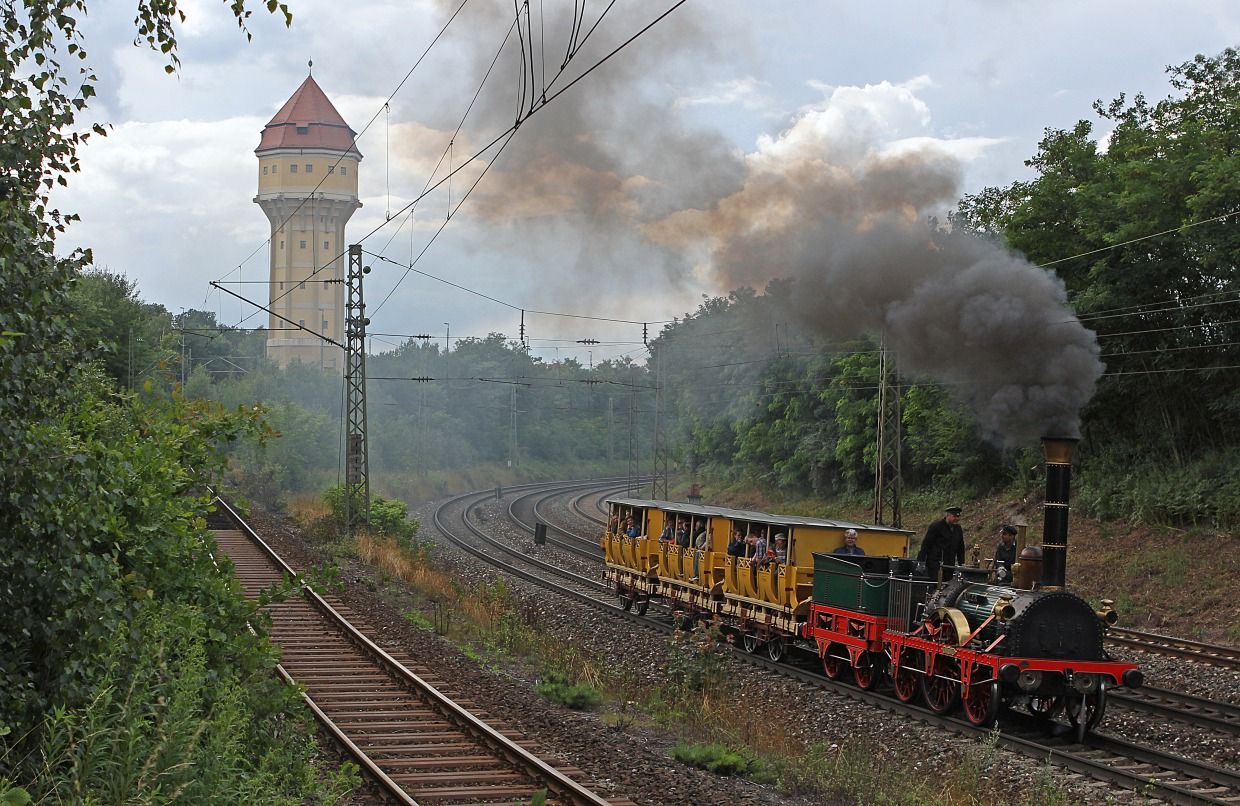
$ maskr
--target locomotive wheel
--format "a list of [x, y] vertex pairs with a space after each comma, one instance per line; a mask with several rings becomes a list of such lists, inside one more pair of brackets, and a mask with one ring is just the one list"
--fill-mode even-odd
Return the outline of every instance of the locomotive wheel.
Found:
[[934, 673], [922, 676], [922, 689], [925, 700], [929, 708], [936, 713], [943, 714], [950, 712], [958, 703], [960, 698], [960, 685], [955, 681], [939, 675], [952, 672], [953, 665], [938, 659], [935, 664]]
[[1077, 743], [1083, 743], [1085, 735], [1096, 727], [1101, 720], [1105, 710], [1106, 702], [1106, 687], [1101, 687], [1097, 692], [1079, 697], [1069, 696], [1065, 704], [1065, 711], [1070, 723], [1075, 730]]
[[782, 639], [776, 638], [766, 643], [766, 652], [769, 659], [774, 662], [780, 662], [784, 656], [786, 647]]
[[893, 666], [891, 670], [894, 692], [896, 696], [901, 702], [908, 703], [912, 702], [916, 699], [921, 687], [918, 673], [903, 665], [915, 662], [920, 666], [920, 657], [915, 653], [910, 653], [909, 657], [904, 660], [902, 664]]
[[829, 653], [836, 646], [833, 644], [826, 649], [828, 654], [824, 654], [822, 658], [824, 672], [825, 676], [832, 680], [840, 680], [849, 665], [847, 661]]
[[854, 678], [858, 686], [864, 690], [873, 690], [882, 679], [883, 673], [881, 662], [882, 656], [872, 652], [863, 652], [858, 657], [857, 663], [853, 668]]
[[1027, 706], [1030, 714], [1040, 721], [1046, 722], [1050, 720], [1055, 714], [1062, 704], [1061, 698], [1055, 696], [1048, 697], [1035, 697], [1031, 698]]
[[971, 685], [966, 689], [962, 699], [965, 713], [969, 721], [973, 724], [980, 727], [987, 727], [993, 723], [999, 712], [1001, 699], [1001, 692], [997, 681]]
[[650, 601], [649, 596], [645, 596], [636, 601], [635, 605], [637, 614], [643, 616], [647, 613]]
[[756, 653], [761, 644], [756, 634], [749, 632], [742, 633], [742, 644], [743, 648], [747, 653], [752, 654]]

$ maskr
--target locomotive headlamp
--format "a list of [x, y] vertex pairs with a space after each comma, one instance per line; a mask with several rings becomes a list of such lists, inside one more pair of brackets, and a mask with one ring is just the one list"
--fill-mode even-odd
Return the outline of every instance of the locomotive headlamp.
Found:
[[1027, 691], [1033, 691], [1039, 688], [1042, 682], [1042, 672], [1037, 670], [1025, 670], [1021, 672], [1017, 682], [1020, 689]]
[[1010, 599], [1006, 597], [1000, 597], [996, 602], [993, 608], [993, 614], [999, 621], [1005, 622], [1014, 617], [1016, 613], [1015, 609], [1012, 605]]
[[1105, 624], [1115, 624], [1118, 620], [1118, 613], [1113, 609], [1114, 601], [1110, 599], [1101, 599], [1101, 609], [1095, 611], [1098, 618]]
[[1086, 673], [1077, 673], [1072, 676], [1071, 683], [1073, 689], [1082, 694], [1087, 694], [1096, 690], [1099, 682], [1097, 675]]

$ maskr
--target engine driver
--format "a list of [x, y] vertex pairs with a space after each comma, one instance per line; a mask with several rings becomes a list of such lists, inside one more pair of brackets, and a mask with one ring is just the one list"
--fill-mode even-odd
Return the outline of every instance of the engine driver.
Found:
[[941, 581], [940, 572], [943, 564], [964, 565], [965, 553], [963, 530], [959, 524], [962, 508], [958, 506], [950, 506], [944, 509], [944, 517], [933, 522], [928, 528], [921, 544], [917, 557], [919, 571], [924, 567], [925, 574], [932, 580]]

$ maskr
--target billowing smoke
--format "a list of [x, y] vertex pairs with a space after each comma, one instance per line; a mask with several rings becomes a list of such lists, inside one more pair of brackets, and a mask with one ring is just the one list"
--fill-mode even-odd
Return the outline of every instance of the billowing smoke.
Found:
[[[927, 137], [929, 111], [917, 95], [929, 79], [861, 87], [827, 87], [824, 103], [803, 109], [780, 135], [761, 139], [753, 154], [738, 153], [719, 132], [687, 126], [666, 97], [668, 75], [684, 81], [694, 61], [704, 63], [724, 39], [687, 9], [658, 26], [641, 42], [587, 78], [580, 93], [556, 102], [520, 132], [468, 211], [495, 227], [487, 237], [529, 249], [531, 228], [542, 227], [558, 241], [572, 232], [578, 251], [571, 270], [590, 274], [591, 287], [619, 278], [628, 288], [646, 288], [661, 275], [683, 288], [709, 283], [717, 293], [744, 286], [762, 290], [772, 279], [787, 278], [798, 284], [796, 317], [807, 327], [832, 339], [881, 334], [894, 352], [902, 375], [944, 382], [975, 411], [984, 434], [1001, 442], [1020, 443], [1044, 434], [1072, 434], [1103, 370], [1095, 337], [1070, 313], [1063, 285], [1055, 276], [997, 245], [964, 234], [936, 231], [927, 220], [951, 208], [960, 196], [962, 157], [994, 143], [979, 138], [944, 140]], [[494, 123], [511, 122], [510, 83], [500, 103], [482, 103]], [[547, 15], [546, 41], [565, 42], [567, 15]], [[496, 0], [481, 7], [496, 20], [511, 19], [511, 7]], [[466, 57], [480, 76], [494, 52], [481, 48]], [[543, 294], [557, 286], [539, 276]], [[580, 283], [562, 284], [578, 295]]]
[[983, 434], [1012, 445], [1046, 434], [1077, 434], [1080, 410], [1090, 398], [1103, 368], [1094, 334], [1082, 326], [1067, 306], [1065, 288], [1056, 276], [997, 245], [966, 234], [937, 231], [927, 220], [928, 212], [945, 209], [958, 197], [959, 163], [936, 146], [864, 151], [851, 161], [833, 159], [832, 143], [804, 137], [794, 129], [749, 159], [744, 189], [721, 200], [712, 210], [682, 210], [647, 228], [648, 236], [668, 246], [702, 250], [702, 258], [723, 287], [761, 287], [774, 276], [797, 282], [795, 315], [810, 329], [835, 339], [881, 333], [904, 375], [942, 381], [975, 411]]

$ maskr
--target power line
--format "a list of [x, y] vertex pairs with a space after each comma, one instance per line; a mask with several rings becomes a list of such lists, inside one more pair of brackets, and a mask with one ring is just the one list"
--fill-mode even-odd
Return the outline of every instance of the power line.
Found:
[[1067, 261], [1107, 251], [1165, 235], [1179, 232], [1209, 223], [1219, 221], [1240, 214], [1239, 210], [1223, 214], [1207, 219], [1201, 220], [1159, 232], [1135, 238], [1115, 244], [1079, 253], [1036, 265], [1045, 268]]

